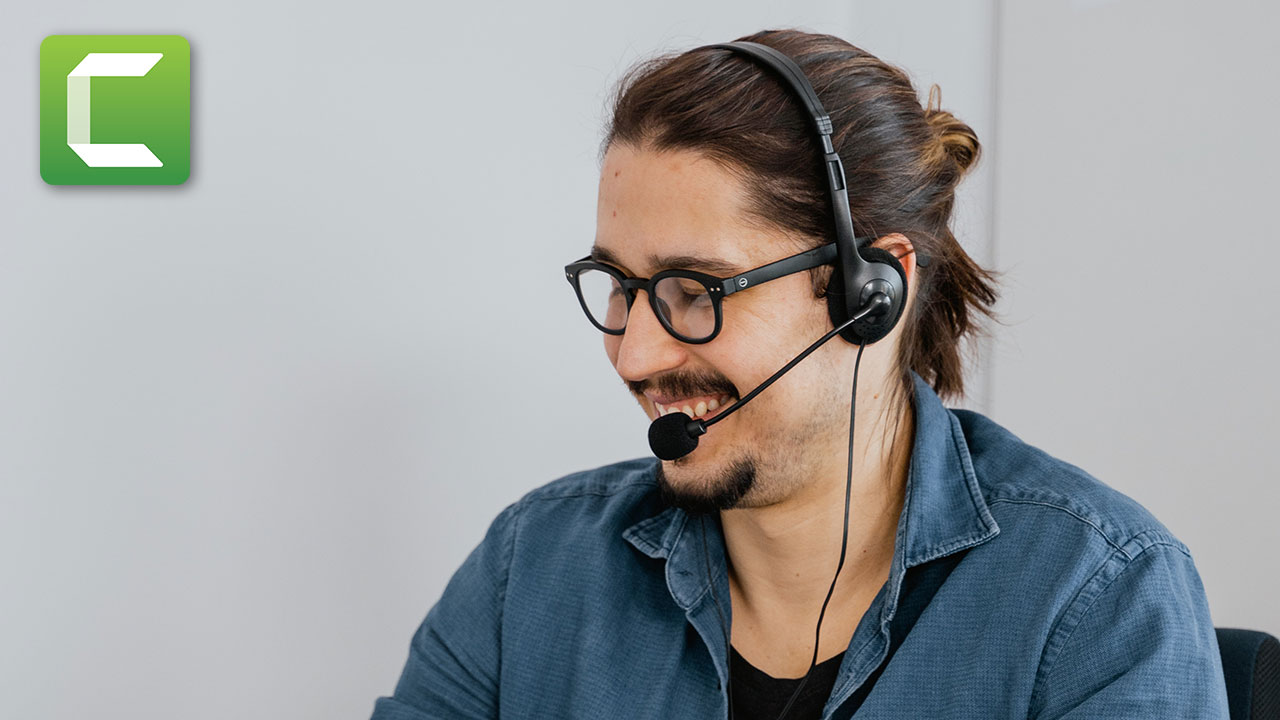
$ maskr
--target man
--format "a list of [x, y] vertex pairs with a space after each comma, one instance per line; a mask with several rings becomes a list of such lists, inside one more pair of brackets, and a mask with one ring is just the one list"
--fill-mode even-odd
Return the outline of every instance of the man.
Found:
[[[878, 233], [872, 244], [899, 259], [908, 294], [902, 321], [875, 343], [826, 342], [739, 410], [710, 428], [691, 453], [673, 460], [637, 459], [569, 475], [534, 491], [501, 513], [415, 634], [395, 695], [377, 700], [374, 719], [477, 718], [887, 717], [942, 718], [1226, 717], [1225, 692], [1214, 632], [1202, 586], [1187, 548], [1141, 506], [1067, 463], [1048, 456], [977, 413], [947, 409], [916, 366], [948, 386], [952, 365], [913, 360], [931, 341], [955, 353], [954, 337], [931, 336], [931, 313], [977, 304], [978, 276], [945, 228], [955, 183], [977, 154], [976, 136], [943, 110], [888, 112], [867, 98], [840, 98], [835, 83], [815, 82], [836, 99], [823, 105], [866, 109], [844, 126], [872, 129], [838, 144], [849, 174], [849, 201], [865, 224], [903, 231]], [[699, 49], [635, 76], [616, 104], [601, 173], [595, 242], [589, 259], [568, 272], [590, 321], [602, 330], [608, 359], [651, 421], [676, 411], [707, 420], [723, 413], [834, 326], [810, 273], [793, 272], [721, 299], [714, 329], [687, 319], [710, 306], [693, 280], [658, 291], [654, 282], [625, 291], [621, 282], [679, 268], [726, 279], [807, 250], [815, 243], [800, 217], [779, 223], [781, 198], [830, 214], [819, 195], [807, 202], [766, 170], [811, 147], [778, 143], [776, 164], [735, 138], [718, 146], [699, 124], [768, 128], [775, 138], [790, 132], [774, 108], [796, 102], [761, 80], [759, 68]], [[853, 59], [879, 60], [832, 38], [787, 31], [746, 38], [780, 48], [818, 78], [823, 68], [805, 60], [835, 46]], [[895, 200], [931, 188], [942, 213]], [[904, 122], [937, 133], [877, 133], [872, 125]], [[895, 91], [903, 80], [881, 63], [874, 80]], [[738, 113], [723, 109], [750, 92], [763, 99]], [[920, 184], [895, 183], [876, 163]], [[581, 274], [591, 272], [602, 282], [597, 296]], [[942, 225], [925, 234], [920, 217]], [[796, 185], [813, 178], [798, 166]]]

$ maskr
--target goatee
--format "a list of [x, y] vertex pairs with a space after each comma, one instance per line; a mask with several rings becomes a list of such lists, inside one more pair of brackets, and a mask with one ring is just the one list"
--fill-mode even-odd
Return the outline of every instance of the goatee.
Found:
[[734, 508], [741, 499], [754, 485], [756, 477], [756, 466], [751, 458], [742, 458], [732, 462], [705, 487], [701, 488], [676, 487], [669, 482], [660, 463], [657, 470], [657, 478], [660, 495], [663, 503], [694, 513], [710, 513]]

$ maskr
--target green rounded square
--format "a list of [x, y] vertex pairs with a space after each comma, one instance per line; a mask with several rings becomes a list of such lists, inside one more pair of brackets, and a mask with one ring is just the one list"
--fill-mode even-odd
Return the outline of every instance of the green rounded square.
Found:
[[[175, 185], [185, 183], [190, 173], [190, 46], [185, 38], [178, 35], [50, 35], [40, 45], [40, 173], [45, 182], [54, 185]], [[160, 162], [160, 166], [112, 166], [122, 162]], [[151, 160], [137, 160], [149, 153]]]

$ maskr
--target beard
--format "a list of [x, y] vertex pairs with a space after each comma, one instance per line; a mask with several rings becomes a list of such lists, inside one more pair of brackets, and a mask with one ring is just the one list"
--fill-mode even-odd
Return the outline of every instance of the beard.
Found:
[[[705, 481], [688, 483], [683, 486], [675, 486], [666, 476], [662, 462], [657, 467], [657, 478], [659, 493], [664, 503], [694, 513], [710, 513], [734, 508], [755, 484], [757, 473], [754, 460], [748, 457], [735, 460]], [[674, 463], [679, 466], [682, 461], [678, 460]], [[701, 487], [691, 487], [695, 484]]]

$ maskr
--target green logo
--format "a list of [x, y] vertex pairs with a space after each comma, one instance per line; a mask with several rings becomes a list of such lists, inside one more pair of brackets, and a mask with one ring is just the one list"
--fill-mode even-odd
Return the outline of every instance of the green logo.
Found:
[[185, 38], [175, 35], [52, 35], [45, 38], [40, 48], [40, 173], [45, 182], [55, 185], [174, 185], [185, 182], [190, 175], [190, 48]]

